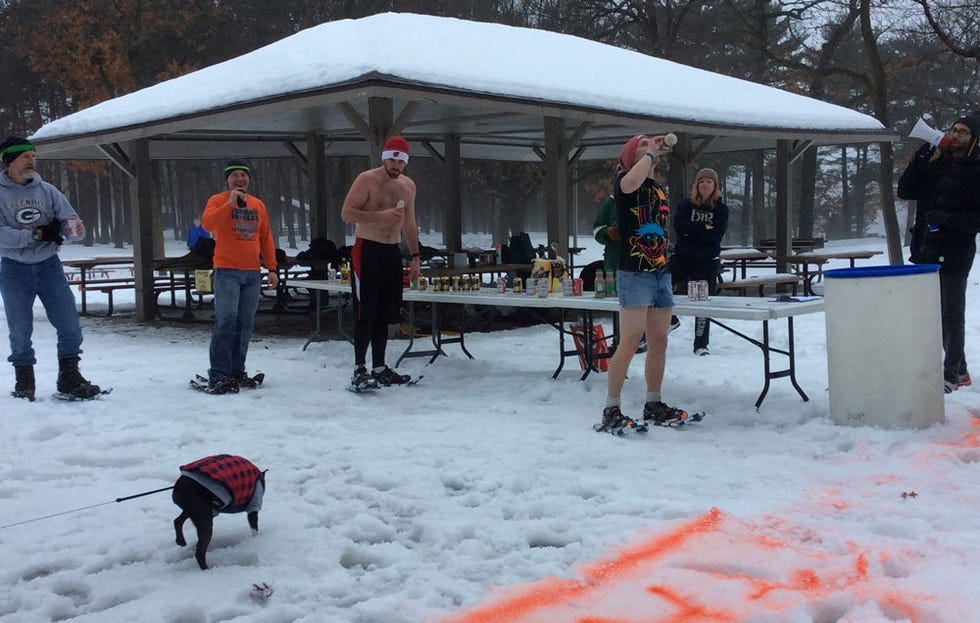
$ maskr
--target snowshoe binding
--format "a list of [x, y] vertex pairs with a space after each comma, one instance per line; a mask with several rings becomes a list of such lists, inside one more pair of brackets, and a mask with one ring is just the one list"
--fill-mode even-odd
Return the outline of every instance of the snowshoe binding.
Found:
[[372, 391], [379, 387], [379, 381], [370, 374], [365, 367], [362, 366], [355, 369], [348, 389], [355, 393], [360, 393]]
[[632, 433], [646, 433], [649, 427], [644, 423], [638, 422], [624, 415], [618, 405], [604, 408], [602, 422], [593, 426], [593, 429], [597, 432], [606, 432], [618, 436], [622, 436]]
[[[649, 402], [644, 405], [643, 418], [645, 422], [651, 422], [654, 426], [677, 427], [683, 426], [690, 416], [685, 410], [672, 407], [661, 401]], [[696, 421], [702, 419], [699, 416]]]
[[379, 386], [403, 385], [411, 383], [412, 379], [410, 375], [399, 374], [386, 365], [380, 372], [371, 371], [371, 377], [377, 382]]

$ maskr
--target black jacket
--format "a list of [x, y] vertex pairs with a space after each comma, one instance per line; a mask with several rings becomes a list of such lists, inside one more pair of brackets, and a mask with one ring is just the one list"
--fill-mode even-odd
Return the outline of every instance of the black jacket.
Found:
[[[934, 160], [929, 160], [932, 150], [921, 149], [913, 158], [899, 180], [897, 194], [899, 198], [917, 202], [910, 246], [910, 262], [940, 264], [944, 270], [969, 273], [976, 252], [976, 235], [980, 227], [980, 160], [976, 156], [967, 158], [953, 158], [944, 153]], [[930, 210], [948, 214], [948, 222], [937, 227], [929, 228], [925, 216]]]
[[722, 240], [726, 232], [729, 219], [729, 208], [720, 198], [713, 207], [694, 205], [688, 197], [679, 203], [676, 209], [673, 221], [674, 228], [677, 235], [673, 255], [679, 260], [689, 263], [698, 263], [709, 262], [719, 258]]

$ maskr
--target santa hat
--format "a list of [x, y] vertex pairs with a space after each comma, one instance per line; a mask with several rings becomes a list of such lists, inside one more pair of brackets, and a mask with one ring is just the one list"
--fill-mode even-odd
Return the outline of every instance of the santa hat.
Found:
[[402, 161], [408, 164], [409, 158], [409, 153], [410, 149], [407, 140], [400, 136], [393, 136], [385, 142], [382, 153], [382, 160], [393, 159]]

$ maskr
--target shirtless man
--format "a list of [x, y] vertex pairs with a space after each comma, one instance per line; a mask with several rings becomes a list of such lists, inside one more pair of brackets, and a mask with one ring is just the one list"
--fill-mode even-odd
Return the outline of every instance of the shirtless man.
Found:
[[[395, 136], [386, 141], [382, 154], [382, 165], [359, 174], [353, 183], [344, 202], [341, 215], [344, 222], [355, 223], [355, 241], [352, 251], [352, 286], [355, 314], [354, 346], [355, 367], [350, 386], [356, 390], [407, 383], [411, 377], [396, 372], [386, 365], [385, 358], [389, 324], [399, 323], [402, 298], [402, 261], [399, 244], [403, 230], [411, 253], [410, 278], [419, 276], [420, 249], [415, 209], [416, 184], [403, 173], [409, 159], [409, 144], [403, 137]], [[372, 370], [366, 369], [366, 357], [369, 344], [372, 352]]]

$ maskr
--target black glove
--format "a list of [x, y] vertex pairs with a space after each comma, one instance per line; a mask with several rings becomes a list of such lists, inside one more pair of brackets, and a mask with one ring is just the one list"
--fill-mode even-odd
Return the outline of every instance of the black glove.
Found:
[[949, 224], [950, 216], [948, 212], [936, 210], [931, 210], [925, 213], [925, 220], [927, 224], [934, 225], [940, 225], [940, 226]]
[[36, 227], [33, 231], [33, 238], [35, 241], [54, 242], [59, 246], [64, 242], [64, 238], [60, 234], [63, 221], [53, 218], [52, 222], [46, 225]]
[[935, 150], [934, 146], [927, 142], [926, 141], [915, 153], [915, 157], [919, 159], [925, 160], [929, 160], [932, 156]]

